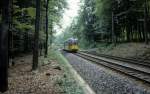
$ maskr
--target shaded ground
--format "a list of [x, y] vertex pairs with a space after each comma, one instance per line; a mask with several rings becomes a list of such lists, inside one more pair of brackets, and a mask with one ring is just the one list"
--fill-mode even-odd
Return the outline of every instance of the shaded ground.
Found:
[[63, 69], [62, 71], [59, 65], [56, 61], [49, 61], [48, 60], [49, 64], [38, 67], [40, 68], [36, 71], [31, 71], [32, 57], [33, 56], [30, 55], [21, 57], [15, 59], [16, 65], [12, 67], [10, 67], [9, 72], [9, 88], [8, 92], [4, 93], [5, 94], [61, 94], [62, 91], [61, 91], [60, 87], [56, 85], [57, 79], [61, 78], [63, 75]]
[[48, 58], [44, 58], [43, 56], [39, 57], [39, 66], [37, 71], [32, 71], [32, 55], [21, 55], [21, 56], [14, 59], [15, 63], [15, 66], [11, 66], [9, 69], [9, 90], [2, 94], [84, 94], [82, 87], [79, 86], [76, 81], [72, 76], [66, 65], [66, 60], [58, 51], [54, 50], [51, 49], [48, 55]]

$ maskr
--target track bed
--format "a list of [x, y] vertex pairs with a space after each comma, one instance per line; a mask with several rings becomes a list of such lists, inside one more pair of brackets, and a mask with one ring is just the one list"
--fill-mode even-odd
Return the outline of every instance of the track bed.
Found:
[[102, 66], [99, 66], [96, 64], [88, 61], [73, 54], [69, 53], [64, 53], [64, 55], [68, 60], [70, 63], [83, 78], [97, 94], [150, 94], [149, 87], [144, 85], [140, 84], [140, 81], [139, 83], [133, 79], [129, 77], [123, 75], [119, 73], [109, 69]]

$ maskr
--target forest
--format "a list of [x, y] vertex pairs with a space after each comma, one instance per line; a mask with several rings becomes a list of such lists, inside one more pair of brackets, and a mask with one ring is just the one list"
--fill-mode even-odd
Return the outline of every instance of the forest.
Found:
[[77, 38], [79, 43], [79, 47], [82, 49], [87, 48], [96, 48], [99, 44], [104, 43], [111, 44], [128, 43], [132, 42], [149, 44], [150, 38], [150, 12], [149, 8], [150, 4], [150, 0], [81, 0], [80, 10], [78, 11], [79, 15], [75, 17], [70, 25], [59, 35], [55, 36], [56, 33], [55, 26], [61, 27], [60, 23], [64, 12], [68, 7], [67, 0], [0, 0], [0, 91], [3, 92], [8, 90], [8, 70], [10, 66], [15, 66], [14, 58], [23, 54], [33, 54], [32, 66], [32, 70], [37, 70], [38, 68], [39, 57], [41, 56], [48, 57], [49, 49], [52, 49], [53, 45], [59, 45], [59, 47], [63, 47], [64, 41], [71, 37]]
[[149, 11], [149, 7], [150, 3], [149, 0], [83, 0], [85, 1], [81, 1], [85, 4], [81, 5], [81, 9], [79, 12], [79, 16], [76, 17], [72, 22], [71, 26], [68, 26], [65, 31], [63, 35], [60, 35], [60, 38], [58, 39], [59, 43], [63, 38], [64, 40], [72, 36], [78, 38], [81, 45], [79, 45], [83, 47], [96, 46], [97, 44], [104, 43], [112, 43], [117, 44], [115, 43], [135, 42], [145, 42], [147, 45], [150, 38], [149, 17], [150, 12]]
[[47, 58], [48, 50], [48, 46], [52, 43], [54, 31], [53, 28], [54, 25], [59, 25], [59, 22], [63, 12], [66, 7], [67, 9], [67, 4], [65, 0], [1, 0], [0, 3], [0, 31], [1, 29], [0, 36], [0, 86], [0, 91], [4, 91], [7, 90], [8, 81], [7, 80], [7, 70], [10, 65], [14, 66], [16, 64], [13, 60], [13, 58], [21, 54], [26, 53], [32, 53], [33, 51], [33, 61], [32, 70], [36, 70], [38, 66], [38, 54], [43, 55]]

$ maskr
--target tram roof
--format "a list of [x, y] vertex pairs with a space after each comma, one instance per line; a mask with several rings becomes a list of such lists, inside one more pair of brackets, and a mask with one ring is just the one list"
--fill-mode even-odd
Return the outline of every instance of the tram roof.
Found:
[[65, 42], [73, 41], [77, 41], [79, 39], [75, 38], [68, 38]]

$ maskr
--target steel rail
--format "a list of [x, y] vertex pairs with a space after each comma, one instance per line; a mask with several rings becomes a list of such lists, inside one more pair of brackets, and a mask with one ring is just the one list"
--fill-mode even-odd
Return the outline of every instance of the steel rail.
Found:
[[[143, 60], [130, 59], [132, 58], [128, 59], [130, 58], [125, 58], [114, 56], [101, 54], [94, 53], [85, 51], [83, 53], [91, 54], [94, 55], [107, 58], [116, 60], [125, 62], [130, 63], [141, 65], [145, 67], [149, 67], [150, 69], [150, 62], [147, 62]], [[82, 52], [82, 51], [81, 50], [81, 52]], [[79, 51], [79, 53], [80, 53], [80, 52]]]
[[150, 73], [146, 72], [133, 68], [130, 67], [117, 64], [110, 61], [108, 61], [98, 58], [93, 55], [89, 54], [76, 53], [75, 55], [76, 55], [85, 59], [93, 62], [99, 65], [101, 65], [109, 68], [120, 72], [127, 75], [135, 78], [136, 79], [140, 80], [149, 84], [150, 84]]

